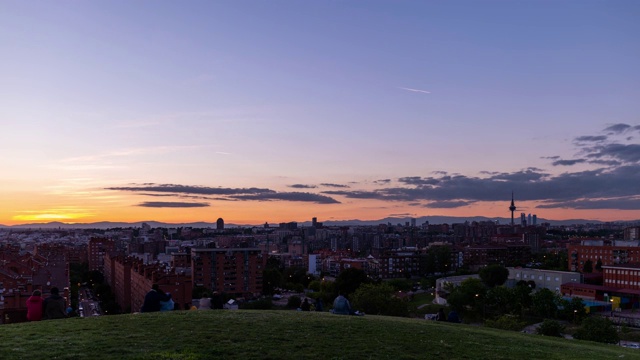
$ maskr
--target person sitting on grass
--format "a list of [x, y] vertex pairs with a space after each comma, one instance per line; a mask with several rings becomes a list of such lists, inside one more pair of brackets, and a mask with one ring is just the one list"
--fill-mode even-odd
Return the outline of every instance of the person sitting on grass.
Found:
[[151, 289], [145, 296], [143, 305], [141, 309], [141, 313], [154, 312], [159, 312], [161, 309], [161, 301], [168, 301], [170, 297], [166, 294], [160, 290], [158, 284], [153, 284]]
[[348, 299], [341, 294], [334, 300], [333, 306], [332, 313], [342, 315], [348, 315], [352, 314], [352, 311], [351, 306], [348, 300]]

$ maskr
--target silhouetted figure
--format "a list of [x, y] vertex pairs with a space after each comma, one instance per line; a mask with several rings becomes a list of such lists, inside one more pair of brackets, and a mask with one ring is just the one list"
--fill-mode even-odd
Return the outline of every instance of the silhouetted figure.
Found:
[[158, 284], [153, 284], [151, 289], [145, 296], [144, 302], [140, 312], [146, 313], [147, 312], [156, 312], [160, 311], [161, 307], [161, 301], [167, 301], [171, 298], [169, 296], [160, 290]]
[[176, 305], [172, 299], [172, 297], [171, 293], [166, 293], [168, 300], [164, 301], [160, 301], [160, 311], [172, 311], [175, 309], [175, 305]]
[[56, 287], [52, 287], [50, 290], [50, 296], [44, 300], [43, 305], [43, 319], [58, 319], [67, 317], [66, 308], [66, 302], [64, 298], [59, 295], [59, 289]]
[[41, 290], [35, 290], [30, 297], [26, 300], [27, 312], [27, 319], [30, 321], [38, 321], [42, 320], [43, 310], [43, 304], [44, 300], [41, 295]]
[[440, 308], [437, 315], [437, 321], [446, 321], [447, 319], [443, 308]]
[[310, 305], [307, 298], [305, 298], [300, 307], [301, 310], [304, 311], [310, 311]]
[[461, 322], [457, 312], [452, 310], [452, 311], [449, 312], [447, 319], [448, 322], [456, 323], [460, 323]]
[[315, 303], [315, 311], [322, 312], [323, 310], [323, 303], [321, 298], [318, 298]]
[[208, 310], [212, 309], [212, 302], [210, 298], [208, 296], [205, 292], [199, 302], [198, 310]]
[[211, 307], [214, 309], [223, 309], [224, 307], [224, 298], [222, 294], [216, 291], [213, 294], [211, 301]]

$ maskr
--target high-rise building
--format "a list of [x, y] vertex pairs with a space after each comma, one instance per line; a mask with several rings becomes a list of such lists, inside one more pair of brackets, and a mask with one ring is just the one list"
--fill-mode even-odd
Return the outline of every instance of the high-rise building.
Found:
[[313, 217], [312, 220], [312, 226], [315, 227], [317, 226], [317, 217]]
[[521, 225], [522, 227], [526, 227], [527, 224], [526, 215], [525, 213], [521, 213]]
[[252, 294], [259, 294], [262, 290], [262, 276], [266, 262], [266, 258], [258, 248], [228, 248], [224, 249], [191, 249], [192, 269], [192, 277], [194, 286], [200, 285], [212, 290], [232, 294], [240, 295], [249, 293]]
[[224, 220], [222, 218], [218, 218], [216, 222], [216, 226], [217, 230], [224, 230]]
[[532, 215], [530, 212], [527, 216], [527, 225], [530, 225], [528, 226], [532, 225]]
[[535, 214], [533, 214], [532, 224], [533, 226], [537, 226], [537, 215]]
[[96, 270], [104, 273], [104, 255], [109, 252], [115, 250], [115, 242], [112, 240], [104, 238], [91, 238], [88, 245], [88, 260], [89, 270], [92, 271]]

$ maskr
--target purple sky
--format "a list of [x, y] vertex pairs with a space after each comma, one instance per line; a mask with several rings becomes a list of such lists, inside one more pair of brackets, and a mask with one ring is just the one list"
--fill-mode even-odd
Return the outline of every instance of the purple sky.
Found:
[[640, 20], [640, 1], [325, 1], [4, 1], [0, 2], [0, 169], [0, 224], [36, 221], [159, 220], [213, 220], [221, 216], [238, 223], [308, 219], [312, 216], [340, 219], [374, 219], [396, 214], [419, 216], [446, 214], [508, 216], [505, 206], [514, 190], [523, 210], [548, 218], [640, 219]]

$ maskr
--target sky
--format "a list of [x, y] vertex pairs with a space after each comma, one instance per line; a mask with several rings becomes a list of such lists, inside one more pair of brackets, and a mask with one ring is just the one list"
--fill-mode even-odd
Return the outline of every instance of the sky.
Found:
[[114, 221], [214, 222], [219, 216], [234, 224], [257, 224], [296, 221], [360, 220], [438, 215], [506, 217], [513, 190], [518, 212], [532, 213], [546, 219], [640, 220], [640, 1], [480, 1], [46, 1], [0, 1], [0, 225], [56, 221], [75, 223]]

